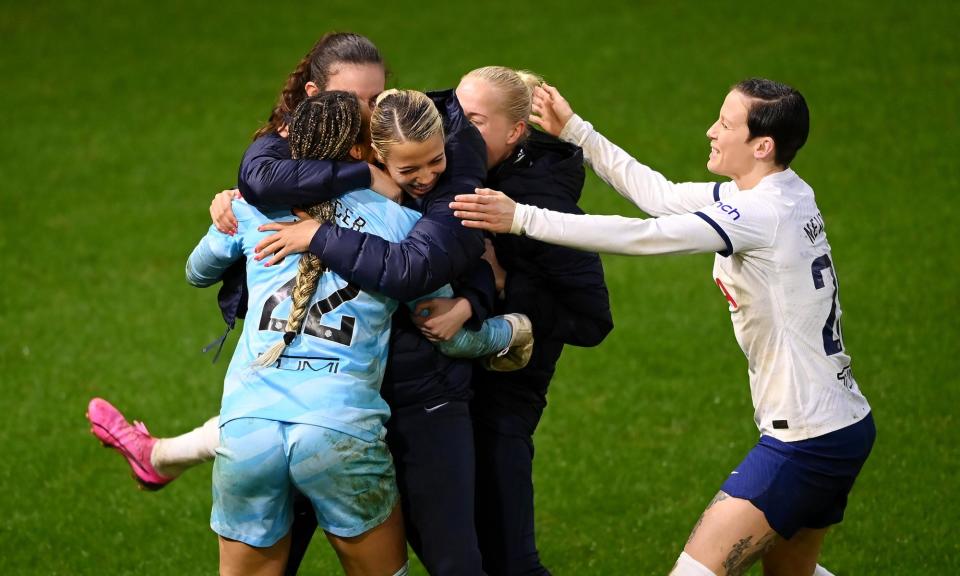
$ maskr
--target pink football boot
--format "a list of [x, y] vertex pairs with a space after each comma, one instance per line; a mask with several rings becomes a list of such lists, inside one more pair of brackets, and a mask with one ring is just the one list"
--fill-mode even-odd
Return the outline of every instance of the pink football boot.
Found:
[[106, 447], [115, 449], [124, 456], [131, 468], [135, 479], [142, 489], [153, 491], [161, 489], [175, 478], [161, 476], [151, 464], [151, 454], [157, 438], [152, 437], [144, 424], [135, 420], [132, 426], [119, 411], [107, 401], [100, 398], [94, 398], [89, 402], [86, 416], [91, 424], [91, 431]]

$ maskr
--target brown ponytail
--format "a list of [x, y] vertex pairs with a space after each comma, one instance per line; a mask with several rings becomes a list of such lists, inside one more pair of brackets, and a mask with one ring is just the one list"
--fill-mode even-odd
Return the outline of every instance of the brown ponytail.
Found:
[[306, 98], [305, 87], [308, 82], [314, 82], [321, 90], [325, 90], [336, 64], [375, 64], [383, 66], [383, 60], [376, 46], [367, 38], [359, 34], [331, 32], [324, 35], [301, 60], [293, 71], [289, 75], [266, 124], [257, 130], [252, 139], [256, 139], [272, 132], [278, 132], [287, 125], [293, 110]]

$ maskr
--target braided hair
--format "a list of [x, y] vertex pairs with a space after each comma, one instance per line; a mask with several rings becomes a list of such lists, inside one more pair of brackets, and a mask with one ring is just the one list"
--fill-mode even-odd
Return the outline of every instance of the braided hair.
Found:
[[[349, 158], [350, 149], [356, 144], [362, 144], [367, 132], [356, 96], [348, 92], [332, 91], [305, 99], [296, 107], [290, 126], [289, 142], [293, 159], [316, 159], [343, 160]], [[302, 327], [310, 301], [316, 290], [323, 267], [319, 257], [308, 252], [301, 255], [295, 284], [292, 293], [292, 305], [282, 340], [271, 347], [252, 364], [256, 367], [267, 367], [276, 363], [284, 351], [294, 340]], [[319, 222], [332, 221], [335, 215], [334, 204], [331, 200], [306, 208], [307, 213]]]

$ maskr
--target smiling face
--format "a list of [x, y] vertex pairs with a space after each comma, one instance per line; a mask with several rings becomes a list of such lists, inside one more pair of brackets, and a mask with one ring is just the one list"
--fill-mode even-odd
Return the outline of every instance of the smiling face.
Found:
[[456, 94], [465, 114], [472, 124], [477, 127], [485, 142], [487, 150], [487, 169], [491, 168], [508, 157], [524, 133], [526, 126], [524, 122], [511, 122], [505, 112], [501, 96], [487, 80], [469, 75], [462, 79], [456, 90]]
[[728, 93], [721, 107], [719, 118], [709, 129], [706, 134], [710, 141], [711, 150], [707, 164], [709, 172], [737, 180], [754, 170], [759, 159], [757, 154], [766, 143], [759, 140], [771, 140], [767, 138], [751, 138], [747, 122], [750, 103], [750, 98], [735, 90]]
[[382, 159], [385, 167], [393, 180], [408, 194], [415, 198], [419, 198], [430, 192], [436, 185], [440, 176], [446, 168], [446, 161], [442, 134], [438, 133], [422, 142], [405, 141], [391, 144], [388, 151], [387, 157]]

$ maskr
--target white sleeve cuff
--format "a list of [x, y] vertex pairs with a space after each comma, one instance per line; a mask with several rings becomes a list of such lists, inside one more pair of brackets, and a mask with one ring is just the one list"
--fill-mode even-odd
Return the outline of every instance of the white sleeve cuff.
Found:
[[515, 210], [510, 230], [510, 234], [519, 235], [523, 235], [524, 231], [524, 224], [528, 217], [528, 212], [534, 207], [518, 203], [515, 205]]
[[582, 147], [584, 141], [593, 129], [592, 125], [584, 120], [579, 115], [574, 114], [568, 121], [563, 128], [559, 136], [561, 140], [574, 144], [578, 146]]

